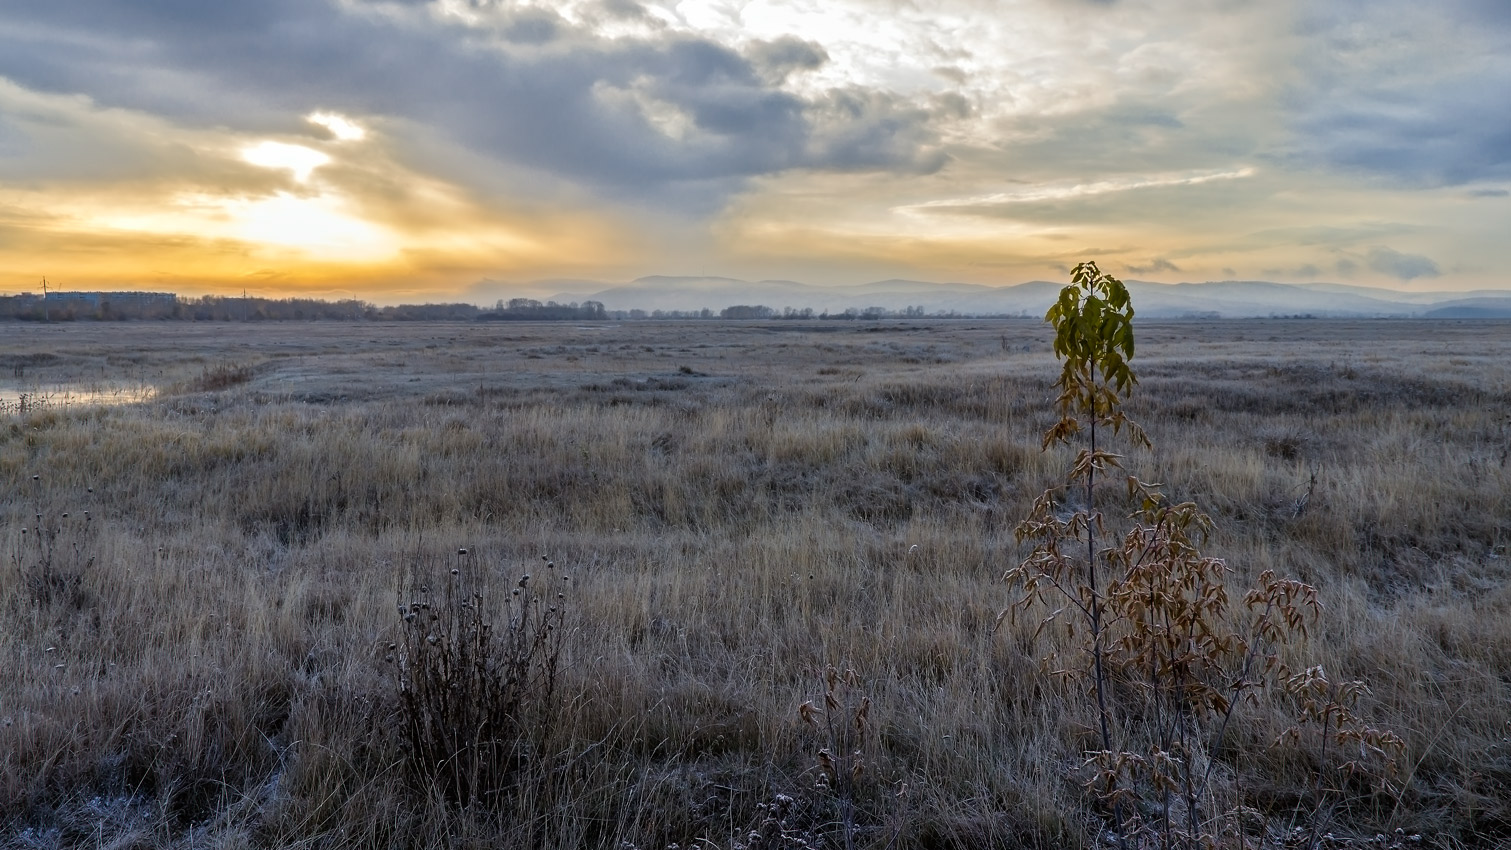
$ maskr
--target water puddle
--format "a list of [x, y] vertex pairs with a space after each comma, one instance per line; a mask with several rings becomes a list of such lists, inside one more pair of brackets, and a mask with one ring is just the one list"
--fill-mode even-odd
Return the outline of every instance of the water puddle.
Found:
[[148, 400], [156, 395], [156, 387], [145, 384], [116, 384], [95, 382], [87, 384], [37, 385], [22, 386], [0, 383], [0, 414], [22, 414], [34, 411], [130, 404]]

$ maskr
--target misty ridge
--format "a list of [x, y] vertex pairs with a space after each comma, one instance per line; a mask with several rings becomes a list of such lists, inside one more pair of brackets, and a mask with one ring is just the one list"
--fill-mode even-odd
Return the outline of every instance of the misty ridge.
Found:
[[[890, 279], [852, 286], [816, 285], [787, 280], [750, 281], [727, 277], [655, 275], [616, 285], [593, 281], [543, 281], [532, 285], [535, 290], [559, 290], [545, 301], [520, 296], [488, 298], [520, 291], [520, 285], [490, 280], [478, 281], [465, 294], [480, 301], [494, 300], [491, 308], [468, 302], [378, 305], [357, 299], [280, 298], [220, 296], [186, 297], [160, 292], [57, 292], [0, 296], [0, 319], [40, 321], [113, 320], [258, 321], [317, 320], [358, 321], [579, 321], [662, 319], [800, 319], [839, 320], [938, 317], [1040, 317], [1053, 301], [1061, 285], [1043, 280], [1003, 286]], [[1155, 319], [1376, 318], [1511, 319], [1511, 292], [1494, 290], [1458, 292], [1416, 292], [1330, 283], [1287, 284], [1264, 281], [1232, 281], [1168, 284], [1130, 280], [1127, 285], [1139, 305], [1138, 317]]]
[[[889, 279], [855, 286], [821, 286], [786, 280], [748, 281], [722, 277], [647, 276], [618, 287], [592, 288], [588, 282], [561, 282], [557, 300], [586, 296], [607, 305], [609, 309], [667, 313], [705, 309], [717, 314], [730, 308], [766, 306], [776, 318], [812, 310], [812, 316], [882, 316], [1041, 317], [1060, 292], [1063, 284], [1040, 280], [1005, 286]], [[1263, 281], [1233, 281], [1169, 284], [1128, 280], [1127, 284], [1143, 318], [1253, 318], [1306, 316], [1337, 318], [1511, 318], [1511, 292], [1492, 290], [1422, 293], [1330, 283], [1286, 284]]]

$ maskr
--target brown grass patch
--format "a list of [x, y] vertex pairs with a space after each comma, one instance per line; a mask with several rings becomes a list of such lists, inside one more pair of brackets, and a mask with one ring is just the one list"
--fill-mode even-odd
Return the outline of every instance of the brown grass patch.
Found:
[[[257, 327], [18, 327], [0, 342], [0, 358], [25, 358], [27, 379], [67, 381], [75, 373], [191, 384], [221, 363], [258, 363], [204, 383], [192, 394], [109, 408], [41, 411], [0, 420], [0, 634], [0, 844], [622, 847], [735, 846], [764, 831], [842, 844], [837, 798], [819, 786], [815, 742], [796, 713], [827, 666], [854, 670], [872, 703], [866, 764], [878, 784], [854, 789], [852, 837], [863, 846], [1056, 848], [1093, 843], [1099, 813], [1070, 777], [1094, 720], [1083, 696], [1044, 672], [1031, 633], [991, 626], [1009, 596], [999, 577], [1019, 556], [1010, 531], [1068, 458], [1038, 451], [1056, 373], [1045, 328], [1033, 322], [941, 322], [767, 331], [757, 324], [508, 325]], [[1348, 791], [1330, 821], [1340, 835], [1422, 834], [1424, 847], [1493, 846], [1511, 837], [1511, 472], [1508, 468], [1511, 336], [1505, 324], [1237, 322], [1142, 325], [1132, 414], [1149, 428], [1157, 451], [1128, 459], [1132, 470], [1213, 512], [1219, 531], [1207, 547], [1249, 581], [1267, 568], [1317, 584], [1327, 615], [1301, 656], [1374, 686], [1358, 710], [1406, 737], [1408, 774], [1399, 797]], [[483, 810], [445, 805], [404, 770], [398, 695], [383, 657], [404, 627], [395, 605], [414, 574], [447, 574], [460, 547], [481, 567], [509, 577], [549, 556], [575, 579], [574, 622], [563, 643], [552, 769]], [[1268, 747], [1278, 731], [1275, 706], [1257, 705], [1234, 723], [1253, 773], [1231, 777], [1275, 834], [1307, 817], [1304, 756]]]

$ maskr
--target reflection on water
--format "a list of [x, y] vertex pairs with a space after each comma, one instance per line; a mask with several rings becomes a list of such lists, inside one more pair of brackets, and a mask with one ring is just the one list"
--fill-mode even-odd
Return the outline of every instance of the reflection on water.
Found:
[[40, 385], [22, 386], [0, 384], [0, 414], [19, 414], [37, 410], [128, 404], [147, 400], [155, 396], [156, 388], [146, 384], [119, 384], [91, 383], [87, 384]]

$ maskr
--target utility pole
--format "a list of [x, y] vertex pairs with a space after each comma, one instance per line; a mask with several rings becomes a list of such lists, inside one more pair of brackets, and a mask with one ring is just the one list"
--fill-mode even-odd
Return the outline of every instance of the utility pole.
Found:
[[43, 301], [44, 305], [44, 322], [50, 322], [50, 312], [48, 302], [48, 284], [45, 275], [42, 282], [42, 286], [44, 293]]

